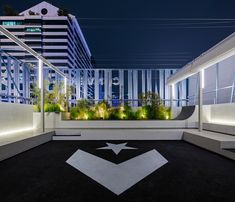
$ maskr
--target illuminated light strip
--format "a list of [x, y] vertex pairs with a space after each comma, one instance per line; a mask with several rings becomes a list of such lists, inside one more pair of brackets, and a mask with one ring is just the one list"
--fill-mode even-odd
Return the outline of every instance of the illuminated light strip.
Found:
[[67, 79], [68, 78], [64, 77], [64, 89], [65, 93], [64, 91], [65, 95], [67, 91]]
[[212, 119], [209, 123], [216, 124], [224, 125], [235, 126], [235, 121], [229, 120], [216, 119]]
[[201, 79], [202, 89], [204, 89], [205, 85], [205, 70], [203, 68], [201, 71]]
[[25, 128], [21, 129], [13, 130], [2, 132], [1, 131], [0, 136], [8, 135], [11, 134], [24, 132], [33, 130], [36, 128]]
[[41, 90], [42, 84], [42, 80], [43, 66], [42, 60], [39, 59], [38, 62], [38, 78], [39, 76], [38, 81], [38, 86]]
[[173, 100], [175, 97], [175, 84], [171, 84], [172, 98]]

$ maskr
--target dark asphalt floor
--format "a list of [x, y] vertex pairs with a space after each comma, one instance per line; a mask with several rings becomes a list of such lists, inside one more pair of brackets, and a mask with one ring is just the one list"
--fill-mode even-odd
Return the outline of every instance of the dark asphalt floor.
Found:
[[[119, 155], [115, 155], [111, 150], [96, 150], [96, 148], [105, 146], [106, 141], [52, 141], [23, 153], [4, 161], [0, 162], [0, 202], [101, 202], [117, 202], [121, 201], [126, 202], [166, 202], [164, 201], [181, 202], [185, 201], [194, 202], [235, 202], [235, 162], [218, 155], [182, 141], [128, 141], [128, 146], [138, 148], [138, 150], [122, 150]], [[138, 155], [156, 148], [169, 162], [160, 168], [120, 195], [118, 196], [83, 174], [65, 162], [78, 148], [115, 163], [119, 163]], [[107, 141], [113, 143], [121, 143], [126, 141]]]

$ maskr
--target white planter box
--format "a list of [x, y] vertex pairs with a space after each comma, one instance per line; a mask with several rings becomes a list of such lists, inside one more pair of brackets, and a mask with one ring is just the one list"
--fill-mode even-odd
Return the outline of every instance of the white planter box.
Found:
[[[45, 113], [45, 128], [48, 129], [54, 129], [56, 128], [55, 121], [57, 116], [60, 117], [60, 113], [57, 113], [51, 112], [49, 113]], [[37, 112], [34, 112], [33, 114], [33, 118], [34, 128], [38, 129], [41, 128], [41, 113]]]
[[0, 102], [0, 133], [10, 132], [13, 131], [24, 130], [29, 129], [33, 129], [33, 106], [24, 104], [10, 103]]

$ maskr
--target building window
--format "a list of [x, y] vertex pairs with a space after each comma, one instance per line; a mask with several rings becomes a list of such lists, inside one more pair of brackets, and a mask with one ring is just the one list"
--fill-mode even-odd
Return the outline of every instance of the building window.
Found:
[[23, 85], [24, 84], [20, 83], [20, 90], [23, 90]]
[[19, 25], [23, 25], [23, 21], [4, 21], [3, 20], [2, 25], [9, 26]]
[[26, 32], [41, 32], [41, 28], [39, 27], [27, 27], [26, 30]]
[[48, 12], [49, 11], [45, 8], [44, 7], [41, 11], [41, 14], [46, 15]]
[[50, 84], [49, 85], [49, 91], [52, 91], [54, 87], [54, 84], [52, 83]]
[[3, 91], [6, 90], [6, 85], [2, 84], [2, 89]]

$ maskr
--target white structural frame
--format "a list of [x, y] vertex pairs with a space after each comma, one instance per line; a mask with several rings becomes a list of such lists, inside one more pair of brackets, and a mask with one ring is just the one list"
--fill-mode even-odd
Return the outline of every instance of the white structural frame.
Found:
[[52, 69], [57, 73], [64, 78], [65, 93], [66, 95], [67, 87], [67, 79], [66, 75], [62, 72], [56, 67], [43, 57], [35, 51], [22, 41], [6, 29], [2, 26], [0, 24], [0, 32], [5, 36], [11, 40], [26, 51], [38, 59], [39, 67], [39, 74], [41, 78], [39, 78], [39, 87], [41, 87], [41, 104], [40, 102], [41, 108], [41, 117], [42, 129], [43, 133], [45, 130], [45, 126], [44, 109], [44, 79], [43, 68], [43, 64], [47, 65], [48, 67]]
[[203, 53], [198, 57], [184, 66], [167, 80], [167, 85], [170, 85], [175, 84], [193, 75], [198, 73], [199, 75], [199, 84], [198, 89], [199, 87], [198, 105], [199, 103], [198, 109], [199, 113], [198, 118], [198, 125], [199, 131], [202, 131], [203, 127], [202, 126], [203, 109], [202, 111], [203, 102], [203, 98], [204, 78], [204, 70], [230, 57], [234, 55], [235, 55], [235, 32], [229, 36], [211, 48], [207, 51]]

